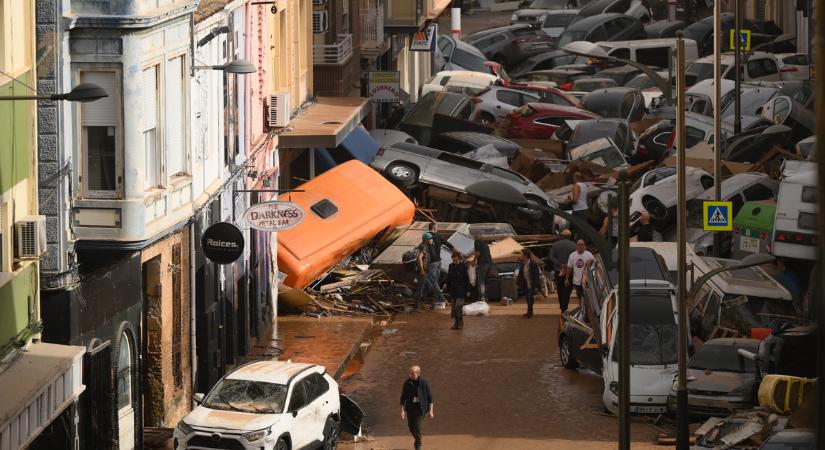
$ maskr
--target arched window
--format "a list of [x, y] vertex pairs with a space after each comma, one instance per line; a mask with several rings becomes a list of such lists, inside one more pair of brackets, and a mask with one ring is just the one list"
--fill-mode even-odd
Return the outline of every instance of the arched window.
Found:
[[118, 358], [116, 378], [117, 394], [117, 399], [118, 411], [132, 406], [132, 368], [131, 341], [128, 333], [124, 331], [121, 337], [118, 352]]

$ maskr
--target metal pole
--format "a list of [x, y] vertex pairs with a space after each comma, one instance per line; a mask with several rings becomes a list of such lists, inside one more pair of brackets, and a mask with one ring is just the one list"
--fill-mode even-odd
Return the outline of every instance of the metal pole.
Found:
[[[735, 88], [734, 107], [735, 111], [734, 126], [734, 134], [737, 135], [741, 133], [741, 99], [740, 94], [741, 84], [740, 43], [741, 25], [740, 4], [741, 0], [734, 0], [735, 4], [735, 9], [734, 13], [735, 17], [734, 51], [735, 61], [733, 69], [735, 72]], [[717, 53], [719, 50], [717, 47]]]
[[629, 297], [630, 293], [629, 258], [629, 204], [627, 180], [627, 172], [623, 169], [619, 174], [618, 192], [619, 198], [619, 287], [618, 309], [619, 325], [618, 334], [620, 355], [619, 360], [619, 450], [631, 450], [630, 440], [631, 433], [630, 422], [630, 324]]
[[688, 412], [686, 378], [688, 336], [686, 286], [686, 209], [685, 148], [686, 144], [685, 127], [685, 65], [684, 42], [681, 32], [677, 32], [677, 114], [676, 118], [677, 146], [677, 261], [678, 265], [677, 274], [678, 326], [678, 349], [677, 428], [677, 450], [689, 450]]
[[[822, 257], [825, 253], [825, 227], [825, 195], [818, 195], [818, 217], [817, 224], [819, 236], [817, 240], [819, 251], [818, 271], [815, 275], [816, 285], [813, 298], [816, 303], [814, 307], [816, 316], [818, 348], [817, 372], [820, 378], [825, 376], [825, 324], [825, 308], [817, 299], [822, 299], [825, 294], [825, 276], [822, 272], [824, 262]], [[825, 10], [820, 3], [818, 7], [812, 8], [815, 14], [813, 47], [808, 51], [815, 52], [815, 64], [822, 68], [825, 63]], [[814, 79], [815, 87], [815, 103], [818, 107], [816, 111], [816, 121], [817, 129], [825, 129], [825, 85], [825, 78], [818, 76]], [[825, 441], [825, 389], [820, 387], [817, 391], [817, 408], [816, 425], [818, 442], [822, 445]], [[817, 139], [818, 185], [820, 189], [825, 185], [825, 153], [825, 139]]]
[[[721, 155], [723, 148], [721, 106], [721, 82], [722, 78], [721, 65], [721, 55], [722, 35], [721, 18], [722, 14], [721, 9], [721, 1], [717, 1], [714, 5], [714, 102], [714, 163], [713, 167], [714, 185], [714, 200], [721, 201]], [[713, 233], [713, 242], [714, 256], [720, 257], [721, 235], [718, 231]]]
[[451, 13], [451, 19], [452, 37], [457, 40], [461, 40], [461, 24], [462, 0], [453, 0], [452, 4]]

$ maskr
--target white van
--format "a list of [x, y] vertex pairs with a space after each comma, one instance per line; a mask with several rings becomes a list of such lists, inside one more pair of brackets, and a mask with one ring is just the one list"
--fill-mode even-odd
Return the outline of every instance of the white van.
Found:
[[499, 78], [493, 74], [472, 71], [457, 70], [453, 71], [442, 71], [437, 73], [421, 87], [421, 97], [430, 92], [438, 92], [445, 91], [464, 94], [470, 96], [476, 95], [496, 82]]
[[772, 253], [774, 256], [810, 260], [816, 260], [818, 255], [816, 243], [817, 215], [817, 163], [809, 161], [786, 160], [783, 165], [782, 179], [780, 181], [773, 235]]
[[[674, 63], [676, 56], [676, 38], [658, 38], [656, 39], [648, 39], [621, 41], [605, 41], [597, 42], [610, 56], [640, 63], [649, 66], [664, 68], [675, 67]], [[686, 65], [691, 63], [699, 57], [698, 48], [696, 42], [690, 39], [684, 39], [685, 51], [685, 61]]]

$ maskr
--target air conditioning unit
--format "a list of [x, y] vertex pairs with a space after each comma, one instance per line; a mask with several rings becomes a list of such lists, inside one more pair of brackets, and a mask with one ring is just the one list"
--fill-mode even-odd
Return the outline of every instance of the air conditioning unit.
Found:
[[277, 92], [270, 95], [269, 114], [269, 127], [284, 127], [288, 125], [290, 121], [291, 108], [290, 103], [290, 97], [288, 92]]
[[17, 259], [33, 259], [38, 258], [46, 252], [46, 218], [42, 215], [27, 216], [20, 220], [15, 222], [15, 234], [16, 238], [15, 255]]
[[329, 30], [328, 11], [313, 11], [312, 17], [312, 21], [313, 33], [323, 33]]

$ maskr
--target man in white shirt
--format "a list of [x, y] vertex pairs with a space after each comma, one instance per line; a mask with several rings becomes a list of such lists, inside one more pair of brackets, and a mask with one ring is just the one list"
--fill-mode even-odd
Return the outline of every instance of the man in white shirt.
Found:
[[580, 305], [583, 299], [583, 292], [582, 283], [585, 271], [588, 266], [594, 259], [593, 255], [586, 249], [584, 240], [579, 239], [576, 244], [576, 250], [569, 255], [565, 273], [566, 286], [570, 286], [570, 274], [572, 274], [572, 283], [576, 291]]

